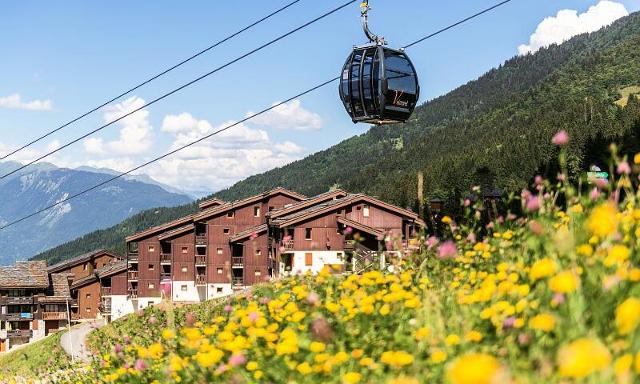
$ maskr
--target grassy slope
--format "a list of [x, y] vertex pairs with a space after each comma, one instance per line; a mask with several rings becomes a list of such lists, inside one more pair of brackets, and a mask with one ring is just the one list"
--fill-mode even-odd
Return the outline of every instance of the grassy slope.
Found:
[[37, 379], [43, 374], [63, 369], [68, 368], [71, 362], [69, 357], [60, 346], [60, 338], [63, 332], [58, 332], [44, 339], [22, 348], [0, 356], [0, 381], [3, 382], [16, 377], [20, 377], [30, 379]]

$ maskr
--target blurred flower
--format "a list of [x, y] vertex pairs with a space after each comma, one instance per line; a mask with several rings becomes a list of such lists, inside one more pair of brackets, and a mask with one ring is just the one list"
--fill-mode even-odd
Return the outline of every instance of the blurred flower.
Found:
[[140, 371], [144, 371], [147, 367], [147, 366], [146, 362], [142, 359], [138, 359], [135, 361], [134, 368], [135, 370]]
[[568, 133], [564, 130], [561, 130], [554, 135], [552, 139], [552, 142], [554, 145], [561, 146], [567, 145], [569, 141], [569, 137]]
[[583, 378], [595, 372], [603, 370], [607, 368], [611, 361], [611, 355], [607, 348], [597, 339], [585, 338], [581, 338], [561, 347], [558, 352], [557, 359], [560, 375], [564, 377]]
[[438, 258], [442, 259], [446, 259], [455, 258], [457, 254], [457, 249], [456, 244], [452, 241], [450, 240], [445, 242], [441, 245], [440, 246], [438, 250]]
[[489, 384], [494, 383], [499, 376], [500, 370], [500, 364], [493, 356], [481, 353], [471, 353], [462, 356], [453, 361], [447, 370], [446, 374], [449, 381], [453, 384]]
[[615, 320], [620, 334], [626, 335], [634, 331], [640, 322], [640, 299], [633, 297], [626, 300], [617, 307]]
[[627, 175], [631, 173], [631, 168], [628, 162], [624, 161], [622, 161], [617, 165], [617, 169], [616, 169], [618, 174], [627, 174]]

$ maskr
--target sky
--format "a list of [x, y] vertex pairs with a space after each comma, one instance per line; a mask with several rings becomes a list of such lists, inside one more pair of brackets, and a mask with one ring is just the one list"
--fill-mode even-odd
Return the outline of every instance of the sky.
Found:
[[[0, 156], [55, 128], [289, 2], [284, 0], [230, 2], [214, 1], [177, 2], [166, 0], [135, 2], [116, 0], [105, 2], [67, 1], [63, 3], [29, 1], [3, 2], [0, 11], [0, 49]], [[63, 167], [93, 166], [124, 171], [338, 75], [353, 45], [367, 42], [361, 29], [357, 2], [345, 9], [61, 151], [44, 160]], [[353, 125], [342, 107], [335, 83], [138, 171], [179, 189], [201, 194], [217, 191], [247, 177], [291, 162], [367, 131], [368, 125]], [[575, 34], [594, 31], [629, 13], [640, 10], [640, 0], [514, 0], [507, 5], [407, 50], [417, 70], [421, 85], [421, 102], [430, 100], [472, 80], [516, 55], [528, 54], [550, 44], [562, 42]], [[346, 0], [302, 1], [272, 19], [33, 146], [6, 159], [25, 162], [102, 125], [300, 25], [341, 4]], [[425, 1], [421, 0], [371, 0], [370, 26], [375, 33], [385, 36], [390, 46], [397, 48], [493, 4], [496, 0]]]

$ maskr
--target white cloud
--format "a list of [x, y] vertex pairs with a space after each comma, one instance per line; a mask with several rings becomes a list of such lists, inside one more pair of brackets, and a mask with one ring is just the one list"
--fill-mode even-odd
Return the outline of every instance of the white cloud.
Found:
[[[280, 143], [273, 142], [266, 131], [259, 129], [252, 129], [243, 124], [239, 124], [210, 138], [187, 148], [150, 166], [145, 172], [155, 179], [163, 183], [187, 190], [218, 190], [246, 177], [283, 165], [298, 159], [297, 155], [304, 150], [290, 140]], [[199, 120], [187, 113], [169, 115], [164, 118], [161, 130], [175, 136], [170, 149], [175, 149], [206, 135], [217, 131], [234, 123], [232, 120], [215, 127], [205, 120]]]
[[53, 104], [51, 100], [41, 100], [23, 101], [18, 93], [3, 97], [0, 97], [0, 108], [15, 109], [19, 109], [37, 111], [45, 111], [53, 109]]
[[559, 11], [555, 17], [547, 17], [539, 24], [536, 30], [530, 37], [529, 44], [523, 44], [518, 47], [519, 54], [522, 55], [535, 52], [542, 47], [546, 47], [552, 44], [558, 44], [563, 42], [578, 34], [593, 32], [612, 23], [616, 20], [629, 14], [624, 5], [619, 3], [607, 0], [602, 0], [596, 5], [591, 7], [584, 13], [580, 14], [575, 10], [565, 9]]
[[[149, 121], [149, 110], [142, 109], [118, 121], [117, 125], [121, 127], [119, 139], [105, 143], [101, 138], [90, 138], [83, 141], [84, 148], [87, 153], [95, 155], [104, 155], [108, 153], [118, 155], [133, 155], [146, 153], [152, 146], [153, 141], [151, 135], [152, 127]], [[110, 122], [140, 108], [145, 104], [144, 100], [138, 97], [134, 96], [120, 103], [106, 107], [103, 116], [105, 123]]]
[[48, 144], [47, 145], [47, 152], [49, 152], [57, 150], [61, 145], [60, 141], [56, 139], [54, 139]]
[[[274, 108], [270, 111], [256, 117], [251, 120], [252, 123], [260, 125], [268, 126], [280, 129], [288, 129], [301, 131], [316, 130], [320, 129], [322, 125], [322, 120], [320, 116], [303, 108], [299, 100], [294, 100]], [[255, 112], [248, 112], [246, 116], [251, 116]], [[279, 104], [275, 102], [273, 105]]]

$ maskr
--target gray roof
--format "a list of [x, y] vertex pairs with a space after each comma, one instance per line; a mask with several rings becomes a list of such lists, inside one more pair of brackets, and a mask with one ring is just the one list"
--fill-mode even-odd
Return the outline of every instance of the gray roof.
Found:
[[46, 261], [42, 260], [36, 261], [20, 261], [12, 266], [0, 266], [0, 289], [23, 288], [30, 288], [35, 289], [39, 288], [46, 289], [49, 285], [49, 277], [48, 277]]
[[85, 253], [63, 261], [48, 267], [48, 272], [54, 272], [62, 270], [66, 268], [71, 267], [90, 260], [94, 257], [98, 255], [105, 254], [117, 257], [119, 257], [105, 250], [97, 250]]
[[50, 276], [51, 284], [49, 287], [47, 294], [49, 296], [60, 297], [64, 298], [71, 297], [70, 292], [69, 277], [72, 275], [68, 273], [52, 273]]

